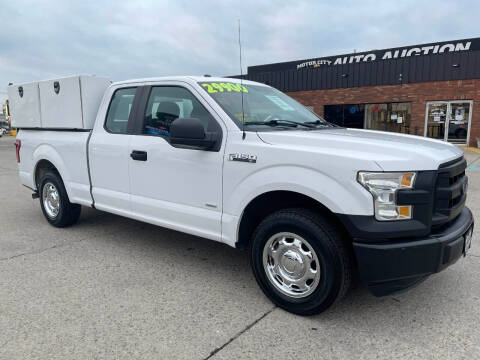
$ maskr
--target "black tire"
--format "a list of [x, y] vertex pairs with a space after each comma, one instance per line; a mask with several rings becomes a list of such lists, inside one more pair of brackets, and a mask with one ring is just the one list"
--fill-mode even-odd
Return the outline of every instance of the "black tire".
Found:
[[[48, 222], [53, 226], [61, 228], [70, 226], [76, 223], [80, 217], [81, 209], [81, 205], [77, 204], [72, 204], [69, 200], [64, 184], [59, 174], [55, 171], [48, 170], [42, 174], [39, 180], [38, 190], [39, 192], [41, 208], [44, 215]], [[58, 212], [56, 216], [52, 216], [45, 207], [44, 198], [45, 187], [49, 184], [53, 185], [57, 190], [59, 202], [58, 207]]]
[[[286, 209], [274, 213], [270, 215], [260, 223], [253, 235], [251, 250], [251, 261], [254, 274], [258, 283], [265, 294], [269, 298], [278, 306], [290, 312], [301, 315], [310, 315], [322, 312], [329, 308], [346, 294], [352, 281], [353, 263], [352, 251], [341, 231], [337, 230], [326, 217], [305, 209]], [[307, 241], [316, 254], [319, 262], [320, 273], [318, 283], [311, 293], [305, 292], [305, 296], [300, 298], [291, 296], [280, 291], [274, 284], [274, 280], [270, 280], [265, 269], [263, 259], [265, 246], [269, 240], [277, 234], [288, 232], [295, 234]]]

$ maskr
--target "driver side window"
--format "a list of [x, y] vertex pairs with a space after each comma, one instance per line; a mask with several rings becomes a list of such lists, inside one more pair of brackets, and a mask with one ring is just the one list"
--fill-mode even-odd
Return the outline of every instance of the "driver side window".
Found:
[[187, 89], [176, 86], [158, 86], [152, 87], [144, 116], [144, 121], [143, 134], [161, 136], [168, 139], [170, 136], [170, 126], [172, 122], [178, 118], [196, 118], [200, 119], [204, 126], [206, 132], [212, 126], [215, 120], [203, 106]]

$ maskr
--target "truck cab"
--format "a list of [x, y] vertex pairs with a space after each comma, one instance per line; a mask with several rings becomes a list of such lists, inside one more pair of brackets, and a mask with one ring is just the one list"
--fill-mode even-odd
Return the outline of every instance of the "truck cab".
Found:
[[[21, 182], [38, 197], [47, 221], [58, 227], [73, 225], [79, 218], [82, 205], [217, 241], [248, 251], [256, 279], [263, 291], [275, 304], [297, 314], [311, 314], [324, 311], [346, 294], [356, 272], [366, 282], [374, 295], [381, 296], [409, 288], [457, 261], [469, 249], [473, 230], [473, 216], [465, 205], [468, 182], [462, 150], [452, 145], [415, 136], [342, 128], [330, 124], [288, 96], [267, 85], [238, 79], [206, 77], [167, 77], [107, 83], [80, 78], [78, 91], [62, 78], [46, 84], [9, 85], [12, 120], [20, 130], [17, 137], [17, 157]], [[65, 89], [82, 111], [73, 119], [58, 110], [55, 81], [60, 94]], [[40, 92], [38, 110], [27, 112], [17, 95], [21, 86], [24, 91]]]

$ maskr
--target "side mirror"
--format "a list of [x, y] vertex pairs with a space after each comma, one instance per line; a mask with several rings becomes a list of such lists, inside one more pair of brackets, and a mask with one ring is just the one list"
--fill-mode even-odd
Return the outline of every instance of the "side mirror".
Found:
[[217, 138], [216, 133], [206, 133], [202, 122], [197, 118], [178, 118], [171, 123], [170, 128], [170, 143], [176, 147], [203, 150], [209, 150], [213, 148], [217, 142]]

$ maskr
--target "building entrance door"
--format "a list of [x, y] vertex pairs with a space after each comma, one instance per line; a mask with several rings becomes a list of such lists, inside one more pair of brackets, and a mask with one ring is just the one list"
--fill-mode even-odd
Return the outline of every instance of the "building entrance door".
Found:
[[426, 109], [425, 132], [425, 136], [458, 144], [468, 144], [469, 140], [469, 134], [472, 112], [472, 101], [464, 100], [459, 100], [457, 101], [441, 101], [427, 102]]

